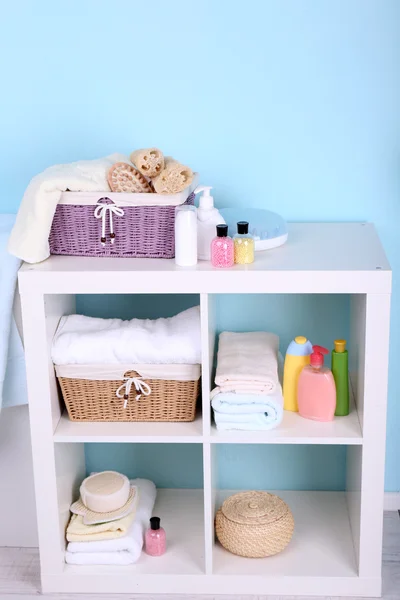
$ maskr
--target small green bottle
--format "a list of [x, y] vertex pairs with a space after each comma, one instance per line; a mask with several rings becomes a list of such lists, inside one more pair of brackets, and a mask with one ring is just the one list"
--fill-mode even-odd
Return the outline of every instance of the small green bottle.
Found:
[[332, 352], [332, 371], [336, 387], [336, 405], [335, 416], [345, 416], [349, 414], [349, 387], [348, 364], [348, 352], [346, 349], [346, 340], [339, 339], [334, 341], [334, 349]]

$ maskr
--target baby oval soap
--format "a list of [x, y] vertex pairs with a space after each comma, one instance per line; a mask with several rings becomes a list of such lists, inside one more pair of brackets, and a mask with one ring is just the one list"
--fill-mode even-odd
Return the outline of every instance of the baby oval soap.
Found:
[[236, 494], [227, 498], [216, 515], [216, 534], [218, 539], [223, 547], [234, 554], [245, 557], [256, 558], [271, 556], [282, 551], [291, 540], [294, 529], [294, 519], [289, 507], [282, 499], [275, 495], [261, 491], [250, 491]]

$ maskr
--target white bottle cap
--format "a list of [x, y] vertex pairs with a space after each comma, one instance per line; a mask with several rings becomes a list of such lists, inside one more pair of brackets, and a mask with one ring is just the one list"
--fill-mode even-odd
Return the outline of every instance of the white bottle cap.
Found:
[[204, 210], [209, 210], [213, 208], [214, 208], [214, 201], [213, 196], [210, 195], [210, 191], [212, 188], [212, 186], [198, 186], [194, 191], [195, 195], [201, 192], [204, 192], [203, 193], [199, 200], [199, 209]]

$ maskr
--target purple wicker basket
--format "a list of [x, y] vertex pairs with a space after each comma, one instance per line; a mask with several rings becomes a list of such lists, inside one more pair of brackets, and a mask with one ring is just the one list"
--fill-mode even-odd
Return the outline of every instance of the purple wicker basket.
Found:
[[[56, 255], [108, 257], [174, 258], [175, 250], [174, 228], [175, 220], [175, 206], [126, 206], [118, 213], [117, 205], [107, 197], [103, 197], [94, 205], [83, 205], [59, 204], [55, 213], [49, 238], [50, 252]], [[195, 195], [191, 193], [185, 203], [193, 205]], [[113, 211], [105, 207], [114, 207]]]

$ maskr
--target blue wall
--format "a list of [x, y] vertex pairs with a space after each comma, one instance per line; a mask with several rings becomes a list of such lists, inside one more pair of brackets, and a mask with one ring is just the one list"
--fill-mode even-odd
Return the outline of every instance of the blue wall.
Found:
[[30, 177], [50, 164], [100, 156], [116, 150], [127, 152], [134, 148], [154, 144], [193, 166], [214, 189], [218, 205], [251, 205], [279, 211], [289, 220], [369, 220], [375, 222], [395, 272], [394, 282], [386, 489], [400, 490], [399, 454], [400, 386], [394, 369], [400, 360], [399, 270], [400, 244], [396, 229], [400, 219], [399, 186], [400, 54], [400, 3], [396, 0], [249, 0], [245, 3], [234, 0], [154, 0], [151, 4], [134, 0], [107, 2], [76, 0], [62, 3], [49, 0], [24, 1], [2, 5], [2, 35], [0, 39], [0, 63], [3, 86], [0, 102], [0, 132], [1, 212], [15, 212]]

